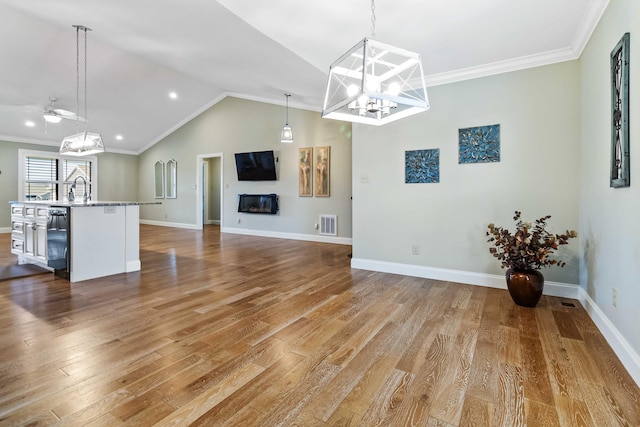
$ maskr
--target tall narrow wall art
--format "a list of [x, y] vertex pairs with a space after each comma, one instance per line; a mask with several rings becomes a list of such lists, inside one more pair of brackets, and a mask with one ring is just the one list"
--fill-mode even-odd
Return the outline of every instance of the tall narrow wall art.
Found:
[[315, 197], [330, 197], [330, 146], [325, 146], [323, 147], [315, 147], [315, 165], [314, 163], [315, 175], [314, 181], [315, 189]]
[[300, 148], [298, 151], [299, 188], [299, 196], [304, 197], [311, 197], [313, 194], [313, 185], [312, 156], [312, 148]]
[[630, 178], [629, 137], [629, 56], [630, 34], [626, 32], [611, 53], [610, 59], [611, 73], [611, 151], [610, 186], [616, 188], [630, 186]]

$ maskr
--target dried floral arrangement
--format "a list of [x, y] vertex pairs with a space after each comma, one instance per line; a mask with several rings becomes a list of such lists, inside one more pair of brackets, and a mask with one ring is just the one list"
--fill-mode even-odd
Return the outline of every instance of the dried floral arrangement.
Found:
[[501, 267], [522, 270], [535, 270], [553, 265], [564, 267], [566, 262], [549, 257], [562, 245], [567, 244], [569, 239], [577, 237], [577, 231], [569, 230], [562, 234], [554, 234], [546, 230], [547, 222], [551, 217], [550, 215], [539, 218], [532, 224], [521, 219], [521, 212], [516, 211], [513, 219], [516, 223], [516, 231], [512, 234], [508, 229], [501, 227], [496, 227], [493, 223], [488, 225], [487, 237], [489, 236], [488, 242], [492, 244], [489, 250], [494, 257], [501, 261]]

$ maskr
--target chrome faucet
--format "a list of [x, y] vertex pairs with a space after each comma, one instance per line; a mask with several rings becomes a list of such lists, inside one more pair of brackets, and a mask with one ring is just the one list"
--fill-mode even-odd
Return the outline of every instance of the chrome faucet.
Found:
[[90, 196], [87, 191], [87, 184], [86, 179], [82, 176], [78, 176], [71, 185], [68, 197], [69, 202], [74, 202], [75, 198], [74, 190], [76, 189], [77, 182], [80, 178], [82, 180], [84, 185], [83, 190], [84, 188], [83, 199], [83, 203], [87, 203], [88, 200], [90, 200]]

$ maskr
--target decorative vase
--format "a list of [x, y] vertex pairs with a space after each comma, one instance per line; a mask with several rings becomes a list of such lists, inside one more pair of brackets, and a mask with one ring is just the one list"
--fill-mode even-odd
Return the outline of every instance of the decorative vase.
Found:
[[505, 276], [509, 292], [514, 302], [518, 305], [526, 307], [535, 307], [542, 295], [544, 283], [544, 277], [538, 270], [528, 270], [508, 269]]

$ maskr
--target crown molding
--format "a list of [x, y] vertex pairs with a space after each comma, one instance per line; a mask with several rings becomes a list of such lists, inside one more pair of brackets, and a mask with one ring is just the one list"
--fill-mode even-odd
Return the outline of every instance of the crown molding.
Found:
[[[140, 155], [147, 150], [207, 110], [228, 97], [232, 97], [252, 101], [284, 106], [286, 103], [279, 99], [265, 97], [261, 97], [242, 93], [225, 91], [181, 121], [179, 122], [157, 137], [138, 151], [132, 154]], [[300, 103], [292, 103], [290, 102], [288, 107], [320, 112], [319, 107]]]
[[[227, 92], [226, 95], [232, 97], [253, 101], [258, 102], [268, 103], [268, 104], [285, 106], [287, 102], [280, 98], [260, 97], [246, 94], [242, 93], [232, 92]], [[322, 108], [318, 105], [312, 105], [298, 102], [290, 99], [288, 104], [290, 108], [302, 109], [308, 111], [321, 112]]]
[[582, 25], [578, 29], [569, 47], [497, 62], [437, 74], [425, 75], [425, 81], [428, 87], [447, 84], [505, 73], [579, 59], [590, 38], [609, 4], [611, 0], [591, 0], [582, 21]]
[[33, 138], [27, 138], [5, 135], [0, 135], [0, 140], [9, 142], [20, 143], [33, 144], [40, 145], [53, 146], [60, 147], [60, 142], [56, 143], [51, 141]]
[[222, 100], [228, 95], [225, 91], [219, 95], [196, 110], [188, 116], [183, 119], [175, 124], [164, 132], [153, 139], [146, 145], [136, 152], [137, 155], [141, 154], [189, 122]]
[[607, 8], [611, 0], [591, 0], [582, 20], [581, 19], [582, 26], [577, 31], [571, 45], [572, 48], [578, 58], [580, 57], [590, 38]]
[[[56, 147], [60, 147], [60, 143], [46, 140], [19, 137], [3, 135], [0, 135], [0, 140], [8, 142], [19, 143], [48, 146]], [[109, 149], [107, 144], [107, 146], [105, 149], [105, 153], [123, 154], [130, 155], [138, 155], [139, 153], [135, 151], [131, 150], [115, 149]]]
[[577, 59], [578, 57], [572, 48], [565, 48], [517, 58], [457, 70], [450, 72], [429, 75], [425, 76], [425, 81], [428, 87], [436, 86], [484, 77], [526, 69], [568, 61]]

